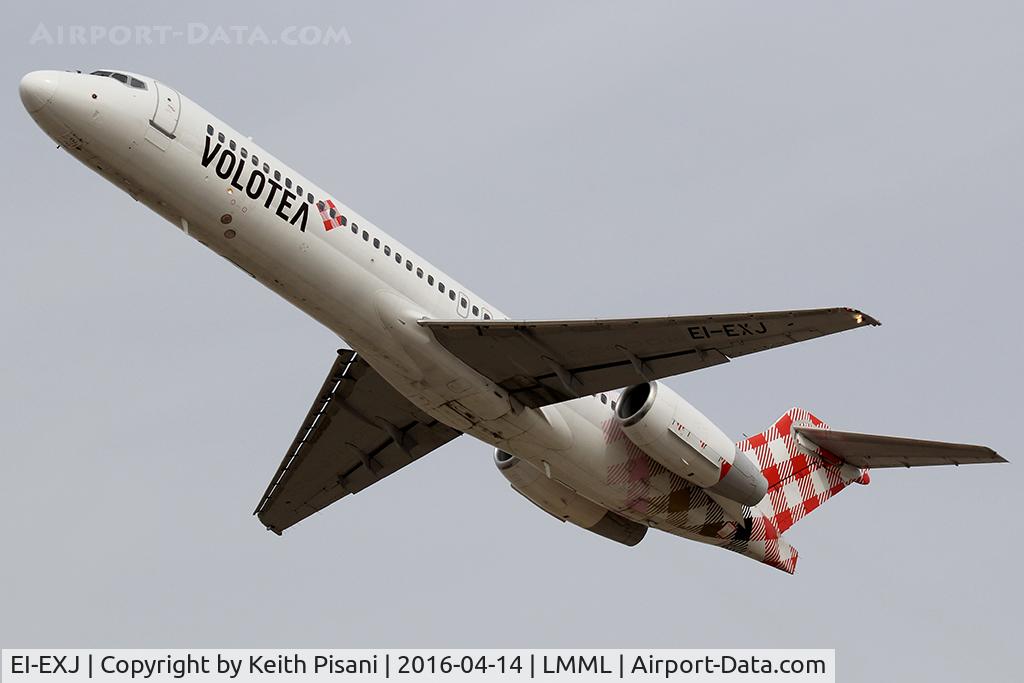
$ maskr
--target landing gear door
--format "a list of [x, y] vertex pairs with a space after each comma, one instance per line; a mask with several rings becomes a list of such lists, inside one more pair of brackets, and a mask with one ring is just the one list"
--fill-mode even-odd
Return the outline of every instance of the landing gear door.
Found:
[[171, 139], [175, 138], [176, 130], [179, 120], [181, 105], [180, 95], [177, 91], [162, 83], [154, 82], [154, 88], [157, 100], [154, 113], [150, 121], [151, 125]]

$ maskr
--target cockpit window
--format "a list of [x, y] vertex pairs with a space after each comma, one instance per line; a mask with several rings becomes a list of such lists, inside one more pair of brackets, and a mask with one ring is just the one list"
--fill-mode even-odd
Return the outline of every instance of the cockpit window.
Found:
[[110, 77], [133, 88], [138, 89], [146, 90], [147, 86], [145, 82], [137, 78], [128, 76], [124, 74], [102, 70], [98, 70], [89, 74], [104, 77]]

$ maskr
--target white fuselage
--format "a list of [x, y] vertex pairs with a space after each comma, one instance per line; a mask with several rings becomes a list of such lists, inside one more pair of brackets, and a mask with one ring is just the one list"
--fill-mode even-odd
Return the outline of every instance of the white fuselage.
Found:
[[[668, 493], [671, 485], [650, 477], [639, 490], [634, 481], [609, 476], [637, 454], [610, 426], [613, 421], [612, 401], [604, 397], [587, 397], [540, 409], [524, 408], [499, 387], [447, 352], [418, 319], [507, 318], [501, 311], [209, 112], [162, 83], [135, 75], [145, 88], [134, 87], [109, 77], [51, 71], [36, 73], [25, 103], [36, 122], [68, 152], [174, 224], [179, 229], [227, 259], [343, 338], [404, 396], [434, 418], [520, 458], [589, 499], [638, 522], [706, 542], [710, 539], [688, 531], [645, 502]], [[344, 221], [319, 208], [330, 202]]]

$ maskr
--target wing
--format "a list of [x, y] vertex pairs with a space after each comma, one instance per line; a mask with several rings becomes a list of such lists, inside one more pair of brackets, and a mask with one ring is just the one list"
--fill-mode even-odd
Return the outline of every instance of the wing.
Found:
[[353, 351], [342, 349], [301, 427], [254, 513], [269, 530], [278, 533], [345, 496], [362, 490], [457, 437], [461, 433], [430, 417], [407, 400]]
[[825, 429], [798, 427], [794, 431], [824, 452], [825, 456], [832, 455], [854, 466], [870, 469], [894, 467], [910, 467], [1005, 462], [1004, 458], [990, 448], [982, 446], [940, 442], [846, 432]]
[[778, 312], [609, 320], [551, 321], [465, 320], [448, 321], [422, 320], [420, 324], [432, 330], [439, 342], [460, 359], [514, 395], [524, 406], [537, 407], [728, 362], [732, 358], [867, 325], [879, 325], [875, 319], [851, 308], [834, 308]]

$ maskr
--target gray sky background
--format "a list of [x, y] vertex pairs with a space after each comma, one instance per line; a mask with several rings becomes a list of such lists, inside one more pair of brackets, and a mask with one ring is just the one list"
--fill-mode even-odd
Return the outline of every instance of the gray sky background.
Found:
[[[0, 642], [3, 646], [486, 647], [836, 647], [841, 680], [1012, 680], [1018, 676], [1021, 600], [1020, 312], [1024, 160], [1024, 9], [1019, 2], [567, 3], [241, 4], [180, 2], [161, 10], [130, 3], [10, 3], [2, 30], [5, 227], [0, 257], [0, 587]], [[601, 317], [723, 312], [840, 305], [860, 307], [884, 326], [765, 353], [668, 382], [737, 438], [760, 430], [793, 404], [808, 408], [837, 428], [989, 444], [1013, 461], [1011, 465], [876, 472], [871, 485], [846, 491], [786, 534], [802, 556], [794, 578], [724, 551], [654, 532], [632, 550], [554, 521], [509, 490], [484, 444], [463, 438], [365, 493], [344, 501], [277, 538], [250, 516], [340, 346], [330, 333], [53, 147], [25, 113], [15, 91], [20, 75], [36, 68], [131, 69], [171, 83], [516, 317]], [[46, 25], [259, 25], [272, 35], [291, 24], [346, 27], [352, 44], [328, 47], [28, 45], [40, 20]]]

